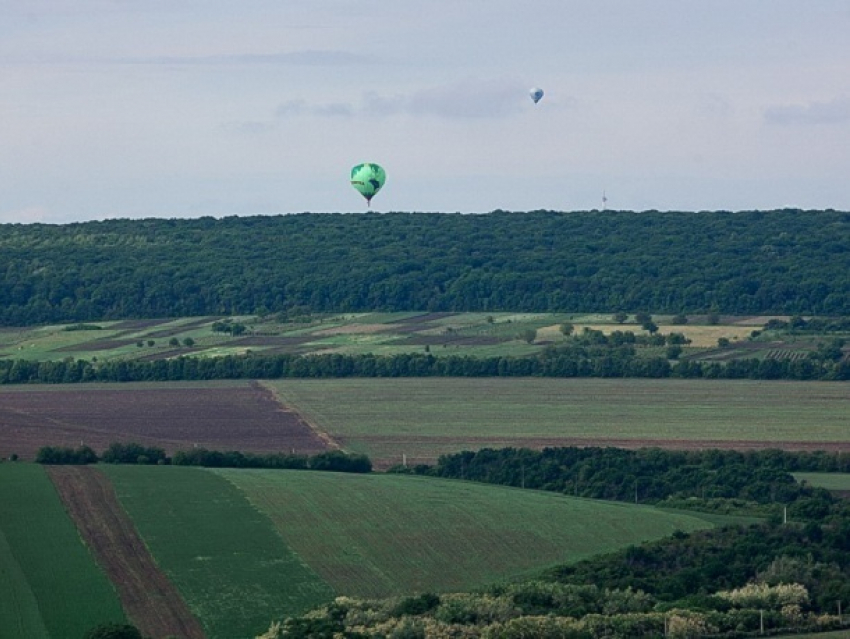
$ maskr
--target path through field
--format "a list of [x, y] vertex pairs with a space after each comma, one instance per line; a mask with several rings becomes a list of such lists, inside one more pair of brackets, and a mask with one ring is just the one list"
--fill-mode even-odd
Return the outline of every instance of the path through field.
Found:
[[94, 468], [74, 466], [48, 467], [50, 476], [62, 500], [94, 556], [116, 588], [125, 613], [144, 635], [157, 639], [172, 636], [184, 639], [204, 639], [205, 635], [200, 623], [193, 615], [179, 593], [156, 564], [135, 529], [131, 520], [121, 506], [107, 477]]

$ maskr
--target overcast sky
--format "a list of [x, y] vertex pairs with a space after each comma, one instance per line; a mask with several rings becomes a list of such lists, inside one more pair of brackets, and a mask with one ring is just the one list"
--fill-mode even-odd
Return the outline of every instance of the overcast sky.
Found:
[[[350, 166], [367, 160], [385, 167], [388, 183], [372, 202], [378, 211], [584, 210], [602, 207], [603, 191], [609, 208], [634, 210], [850, 209], [850, 2], [844, 0], [123, 0], [0, 0], [0, 222], [60, 222], [121, 217], [188, 217], [366, 210], [365, 201], [347, 183]], [[536, 85], [546, 96], [535, 106], [527, 94]]]

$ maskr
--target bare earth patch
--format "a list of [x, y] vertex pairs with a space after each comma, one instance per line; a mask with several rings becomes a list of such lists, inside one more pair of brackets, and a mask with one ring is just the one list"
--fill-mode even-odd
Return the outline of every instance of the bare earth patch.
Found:
[[256, 383], [211, 387], [176, 387], [171, 385], [136, 387], [93, 388], [82, 385], [36, 390], [4, 391], [0, 403], [0, 458], [16, 453], [23, 459], [34, 459], [38, 449], [44, 446], [65, 446], [75, 448], [85, 443], [99, 453], [115, 442], [162, 447], [168, 454], [197, 447], [223, 451], [232, 450], [255, 453], [292, 452], [310, 455], [327, 450], [328, 445], [298, 414], [279, 404], [272, 392]]
[[204, 639], [205, 635], [200, 623], [191, 612], [179, 593], [156, 564], [134, 527], [129, 517], [121, 506], [107, 477], [94, 468], [77, 466], [48, 467], [48, 472], [66, 508], [96, 560], [114, 585], [126, 614], [144, 635], [157, 639], [171, 636], [186, 639]]

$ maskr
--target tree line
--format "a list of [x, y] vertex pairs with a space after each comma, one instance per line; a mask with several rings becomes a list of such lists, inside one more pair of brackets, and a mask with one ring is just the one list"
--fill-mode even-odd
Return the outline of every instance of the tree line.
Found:
[[787, 504], [789, 517], [815, 521], [827, 513], [836, 500], [828, 491], [798, 483], [791, 472], [850, 472], [850, 453], [797, 452], [777, 450], [741, 451], [711, 449], [690, 451], [676, 451], [653, 448], [638, 449], [561, 447], [536, 450], [522, 448], [484, 449], [441, 456], [436, 465], [396, 466], [390, 472], [463, 479], [533, 489], [553, 491], [581, 497], [645, 503], [676, 502], [677, 506], [688, 504], [692, 507], [701, 508], [727, 500], [741, 500], [759, 505]]
[[372, 471], [372, 463], [366, 455], [350, 454], [339, 450], [327, 451], [310, 456], [305, 455], [278, 453], [245, 453], [238, 451], [216, 451], [200, 447], [185, 451], [177, 451], [170, 458], [162, 448], [145, 446], [135, 443], [113, 443], [99, 456], [90, 446], [82, 445], [76, 448], [68, 447], [46, 446], [39, 448], [35, 459], [36, 463], [48, 465], [85, 465], [98, 463], [119, 464], [193, 466], [213, 468], [251, 468], [309, 470], [356, 473], [368, 473]]
[[802, 314], [842, 316], [850, 314], [847, 247], [850, 242], [850, 212], [785, 210], [740, 212], [498, 211], [483, 215], [423, 213], [312, 214], [192, 219], [107, 220], [62, 225], [0, 224], [0, 324], [13, 326], [135, 318], [276, 313], [304, 307], [319, 312], [386, 311], [447, 311], [604, 312], [650, 310], [657, 313]]
[[435, 356], [429, 353], [404, 353], [385, 356], [372, 354], [265, 354], [229, 355], [203, 358], [187, 356], [150, 361], [140, 360], [116, 360], [101, 362], [68, 359], [59, 361], [0, 360], [0, 384], [168, 381], [242, 379], [381, 377], [521, 377], [681, 378], [783, 380], [850, 380], [850, 361], [838, 361], [827, 356], [793, 360], [743, 359], [724, 362], [672, 361], [665, 357], [649, 357], [641, 355], [629, 344], [615, 346], [575, 344], [561, 348], [548, 348], [538, 356], [526, 357], [502, 356], [489, 357], [457, 356]]

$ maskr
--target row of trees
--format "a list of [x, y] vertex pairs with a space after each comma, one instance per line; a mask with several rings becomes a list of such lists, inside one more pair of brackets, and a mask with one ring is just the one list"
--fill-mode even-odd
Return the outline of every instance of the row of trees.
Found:
[[498, 211], [485, 215], [402, 213], [349, 215], [317, 214], [193, 220], [112, 220], [59, 225], [0, 225], [0, 324], [17, 325], [133, 318], [215, 315], [231, 316], [309, 308], [315, 311], [576, 311], [612, 312], [621, 309], [651, 309], [660, 313], [722, 312], [729, 314], [850, 315], [850, 286], [846, 248], [850, 240], [850, 214], [844, 212], [781, 210], [766, 212], [512, 212]]
[[355, 473], [368, 473], [372, 471], [372, 463], [366, 455], [349, 454], [339, 450], [327, 451], [312, 456], [280, 453], [244, 453], [237, 451], [216, 451], [203, 448], [196, 448], [186, 451], [177, 451], [172, 457], [168, 457], [162, 448], [144, 446], [134, 443], [113, 443], [99, 457], [91, 447], [83, 445], [77, 448], [47, 446], [40, 448], [36, 456], [36, 462], [49, 465], [86, 465], [100, 462], [114, 464], [196, 466], [215, 468], [258, 468], [312, 470]]
[[787, 504], [789, 516], [807, 520], [816, 519], [827, 513], [835, 500], [828, 491], [798, 483], [790, 472], [850, 472], [850, 453], [794, 452], [767, 450], [747, 452], [714, 450], [674, 451], [651, 448], [636, 450], [590, 447], [586, 448], [566, 447], [539, 451], [521, 448], [485, 449], [441, 456], [435, 466], [395, 467], [392, 472], [410, 473], [561, 492], [571, 495], [591, 498], [652, 503], [673, 499], [692, 499], [692, 505], [700, 506], [720, 500], [741, 500], [757, 504]]
[[107, 382], [304, 378], [381, 377], [537, 377], [676, 378], [791, 380], [850, 380], [850, 362], [831, 359], [827, 357], [789, 360], [761, 359], [732, 360], [728, 362], [672, 361], [665, 357], [641, 356], [633, 346], [576, 346], [549, 348], [538, 357], [509, 357], [435, 356], [429, 353], [408, 353], [389, 356], [332, 354], [316, 355], [272, 354], [229, 355], [209, 358], [182, 356], [173, 359], [94, 362], [83, 360], [44, 361], [0, 360], [0, 384]]

